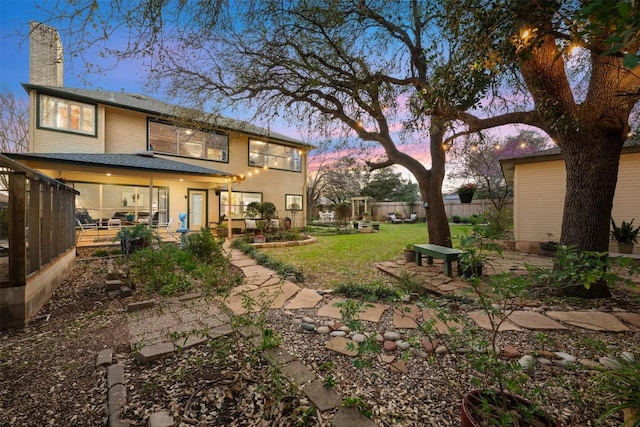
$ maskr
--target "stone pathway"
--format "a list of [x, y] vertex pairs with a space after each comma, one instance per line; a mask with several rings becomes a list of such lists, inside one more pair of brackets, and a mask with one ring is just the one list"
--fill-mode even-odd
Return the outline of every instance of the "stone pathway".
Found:
[[[282, 281], [275, 272], [256, 264], [254, 260], [235, 250], [231, 250], [231, 262], [242, 271], [246, 278], [246, 284], [234, 289], [227, 299], [209, 299], [194, 295], [163, 301], [160, 306], [153, 301], [146, 301], [131, 305], [128, 322], [132, 348], [136, 350], [135, 357], [142, 362], [149, 362], [181, 348], [185, 348], [232, 332], [229, 314], [238, 315], [251, 311], [256, 312], [265, 308], [286, 310], [306, 331], [331, 335], [326, 344], [327, 349], [350, 356], [357, 355], [357, 344], [366, 338], [355, 335], [336, 321], [342, 317], [337, 304], [345, 300], [332, 296], [330, 291], [319, 291], [303, 288], [288, 280]], [[598, 331], [620, 332], [640, 329], [640, 314], [626, 312], [562, 311], [555, 307], [534, 307], [515, 311], [501, 326], [500, 331], [522, 331], [561, 330], [574, 327]], [[341, 407], [342, 398], [334, 391], [326, 388], [311, 370], [285, 350], [277, 348], [265, 352], [264, 358], [280, 368], [283, 374], [298, 385], [321, 412], [339, 407], [333, 423], [335, 427], [376, 425], [372, 421], [362, 416], [357, 410]], [[387, 311], [391, 311], [395, 330], [415, 329], [419, 323], [433, 319], [434, 328], [444, 334], [452, 327], [463, 327], [453, 322], [444, 323], [437, 318], [434, 311], [411, 304], [392, 306], [376, 303], [366, 303], [358, 316], [362, 320], [377, 323]], [[430, 291], [441, 295], [462, 294], [466, 287], [465, 282], [444, 276], [441, 265], [437, 263], [433, 266], [417, 266], [413, 263], [384, 262], [376, 266], [381, 270], [398, 278], [408, 273], [425, 284]], [[397, 332], [389, 331], [379, 338], [386, 351], [408, 349], [408, 343], [403, 342]], [[483, 312], [469, 311], [465, 314], [481, 328], [490, 329], [489, 320]], [[497, 262], [496, 271], [518, 271], [524, 267], [509, 258]], [[421, 348], [414, 351], [418, 355], [442, 351], [437, 342], [424, 339]], [[391, 369], [406, 373], [406, 363], [384, 353]], [[295, 311], [317, 309], [315, 318], [327, 318], [322, 326], [311, 317], [296, 316]], [[548, 260], [540, 259], [538, 264], [543, 265]], [[246, 338], [258, 338], [247, 332]], [[157, 419], [167, 420], [160, 414]]]

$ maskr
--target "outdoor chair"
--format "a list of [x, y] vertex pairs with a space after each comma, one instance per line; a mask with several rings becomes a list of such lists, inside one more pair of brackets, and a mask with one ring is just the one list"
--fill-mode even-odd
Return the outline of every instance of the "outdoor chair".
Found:
[[406, 223], [416, 223], [417, 221], [417, 214], [413, 213], [409, 216], [411, 217], [406, 219], [403, 221]]
[[224, 222], [226, 217], [226, 214], [221, 214], [217, 222], [213, 221], [212, 221], [208, 223], [208, 227], [211, 229], [215, 229], [219, 227], [222, 222]]
[[173, 235], [172, 226], [174, 221], [173, 217], [170, 217], [168, 222], [166, 223], [157, 223], [158, 229], [159, 230], [164, 228], [169, 235], [169, 236], [173, 237]]
[[113, 230], [121, 230], [122, 226], [122, 222], [121, 219], [116, 219], [112, 218], [108, 220], [107, 225], [107, 238], [111, 237], [110, 236], [110, 231]]
[[393, 224], [399, 224], [403, 223], [403, 220], [399, 218], [397, 218], [395, 214], [390, 214], [389, 217], [389, 221]]

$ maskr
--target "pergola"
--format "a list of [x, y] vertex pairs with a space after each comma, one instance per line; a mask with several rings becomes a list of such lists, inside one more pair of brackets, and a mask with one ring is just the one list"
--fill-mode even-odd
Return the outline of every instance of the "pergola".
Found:
[[368, 208], [369, 202], [373, 197], [367, 196], [360, 197], [351, 197], [352, 213], [352, 219], [360, 216], [361, 212], [361, 207], [364, 206], [364, 209], [362, 209], [362, 213], [370, 213]]

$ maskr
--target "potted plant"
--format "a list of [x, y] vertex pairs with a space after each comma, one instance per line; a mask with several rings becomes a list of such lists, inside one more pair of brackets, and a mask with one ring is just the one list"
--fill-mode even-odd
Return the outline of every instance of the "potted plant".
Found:
[[268, 231], [271, 223], [271, 219], [276, 218], [276, 206], [271, 202], [266, 201], [261, 203], [259, 202], [252, 202], [248, 204], [244, 214], [249, 217], [258, 218], [262, 219], [264, 223], [264, 230]]
[[556, 255], [559, 244], [558, 242], [551, 240], [554, 234], [547, 233], [549, 240], [545, 242], [539, 242], [539, 251], [541, 256], [549, 257], [553, 257]]
[[139, 249], [150, 246], [153, 240], [160, 241], [159, 235], [152, 230], [147, 224], [138, 224], [132, 227], [125, 227], [118, 231], [115, 237], [115, 240], [120, 240], [121, 247], [122, 251], [125, 255], [129, 255]]
[[458, 256], [458, 273], [464, 278], [478, 277], [482, 275], [484, 266], [490, 264], [488, 256], [488, 252], [495, 252], [502, 256], [502, 248], [499, 244], [485, 240], [479, 229], [475, 229], [472, 233], [460, 237], [460, 248], [466, 252]]
[[486, 349], [486, 351], [472, 351], [467, 354], [468, 367], [474, 371], [472, 384], [475, 388], [464, 395], [461, 406], [461, 427], [509, 426], [554, 427], [560, 425], [541, 409], [526, 399], [523, 395], [528, 377], [523, 372], [523, 367], [519, 364], [504, 360], [497, 340], [500, 327], [528, 295], [528, 278], [510, 273], [503, 273], [491, 277], [483, 284], [477, 276], [469, 281], [469, 295], [489, 321], [490, 328], [488, 336], [467, 331], [460, 335], [460, 345], [474, 349]]
[[416, 254], [413, 248], [414, 248], [414, 244], [410, 243], [405, 245], [404, 251], [405, 261], [408, 262], [415, 262], [416, 260]]
[[255, 243], [264, 243], [266, 239], [264, 235], [265, 223], [266, 222], [261, 221], [257, 221], [256, 224], [256, 228], [254, 232], [253, 241]]
[[640, 231], [640, 226], [634, 229], [633, 225], [634, 219], [629, 222], [622, 221], [622, 223], [618, 227], [613, 218], [611, 218], [612, 230], [611, 235], [618, 243], [618, 252], [629, 254], [633, 253], [634, 244], [638, 242], [638, 234]]
[[456, 191], [459, 197], [461, 203], [471, 203], [473, 196], [477, 189], [475, 184], [471, 183], [467, 183], [460, 186]]

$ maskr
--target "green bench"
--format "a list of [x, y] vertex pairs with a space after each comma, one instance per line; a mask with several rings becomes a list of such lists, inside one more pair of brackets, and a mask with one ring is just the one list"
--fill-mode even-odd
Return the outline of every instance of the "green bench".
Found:
[[416, 244], [413, 249], [416, 254], [416, 265], [422, 265], [422, 255], [427, 256], [427, 261], [428, 265], [433, 265], [433, 258], [436, 258], [444, 260], [444, 272], [447, 277], [452, 277], [452, 262], [458, 260], [458, 256], [464, 253], [464, 251], [432, 244]]

